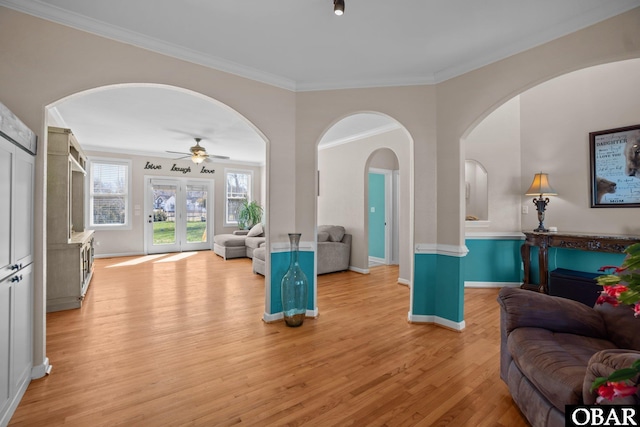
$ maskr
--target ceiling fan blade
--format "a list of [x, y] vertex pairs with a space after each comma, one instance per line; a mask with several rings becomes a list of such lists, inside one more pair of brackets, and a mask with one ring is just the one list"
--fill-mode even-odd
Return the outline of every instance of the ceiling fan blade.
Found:
[[175, 154], [179, 154], [187, 156], [188, 156], [192, 155], [190, 153], [180, 152], [170, 151], [166, 151], [166, 153]]
[[225, 159], [230, 159], [230, 157], [226, 156], [212, 155], [208, 154], [210, 155], [206, 155], [210, 158]]

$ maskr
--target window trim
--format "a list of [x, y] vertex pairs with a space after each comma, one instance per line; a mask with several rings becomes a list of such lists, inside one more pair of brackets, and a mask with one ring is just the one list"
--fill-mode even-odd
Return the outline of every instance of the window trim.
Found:
[[[85, 196], [85, 223], [87, 229], [98, 230], [132, 230], [132, 161], [129, 159], [101, 157], [95, 157], [91, 156], [88, 160], [88, 171], [86, 175]], [[93, 182], [93, 178], [94, 164], [107, 164], [122, 165], [126, 166], [127, 180], [125, 199], [125, 224], [92, 224], [92, 218]]]
[[224, 171], [224, 227], [237, 227], [238, 225], [237, 221], [233, 222], [228, 221], [228, 210], [229, 206], [228, 201], [227, 182], [227, 178], [228, 174], [233, 173], [242, 173], [248, 175], [250, 180], [248, 187], [248, 194], [247, 201], [253, 201], [253, 196], [254, 174], [253, 170], [233, 168], [225, 168]]

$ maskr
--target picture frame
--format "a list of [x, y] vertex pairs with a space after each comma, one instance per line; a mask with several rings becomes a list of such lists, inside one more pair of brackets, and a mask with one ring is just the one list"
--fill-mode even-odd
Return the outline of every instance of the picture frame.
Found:
[[640, 124], [630, 126], [593, 132], [589, 133], [590, 156], [591, 198], [591, 208], [610, 207], [640, 207]]

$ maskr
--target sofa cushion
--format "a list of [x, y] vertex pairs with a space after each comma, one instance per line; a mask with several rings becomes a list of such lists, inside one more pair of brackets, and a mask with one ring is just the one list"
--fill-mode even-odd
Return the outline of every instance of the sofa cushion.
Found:
[[509, 335], [507, 344], [513, 360], [526, 378], [544, 395], [546, 399], [564, 413], [565, 405], [582, 404], [582, 388], [589, 359], [597, 352], [606, 349], [615, 348], [615, 344], [607, 340], [571, 334], [559, 333], [540, 328], [522, 327], [512, 331]]
[[228, 247], [234, 247], [245, 246], [246, 237], [243, 235], [224, 234], [214, 235], [214, 243], [215, 243], [221, 246]]
[[620, 348], [636, 350], [640, 351], [640, 334], [636, 333], [640, 324], [640, 319], [636, 318], [632, 307], [627, 305], [620, 305], [616, 307], [610, 304], [606, 303], [604, 304], [596, 304], [593, 308], [602, 315], [609, 339]]
[[325, 231], [319, 231], [317, 235], [317, 241], [320, 242], [325, 242], [329, 241], [329, 233]]
[[345, 228], [341, 226], [326, 225], [322, 225], [318, 227], [318, 232], [327, 232], [329, 235], [329, 241], [334, 242], [341, 242], [345, 233]]
[[247, 237], [245, 241], [245, 246], [248, 248], [255, 249], [260, 247], [260, 245], [266, 241], [266, 237]]
[[261, 223], [259, 223], [255, 225], [248, 231], [247, 237], [256, 237], [264, 235], [264, 231], [263, 226]]

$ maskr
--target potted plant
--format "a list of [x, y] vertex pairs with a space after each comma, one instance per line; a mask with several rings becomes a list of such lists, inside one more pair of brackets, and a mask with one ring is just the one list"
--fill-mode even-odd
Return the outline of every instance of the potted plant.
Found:
[[244, 199], [238, 209], [237, 215], [238, 221], [238, 227], [241, 229], [249, 229], [260, 222], [262, 217], [263, 210], [261, 206], [255, 201], [250, 202], [246, 199]]

